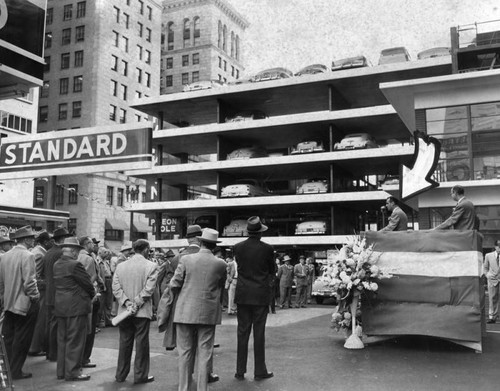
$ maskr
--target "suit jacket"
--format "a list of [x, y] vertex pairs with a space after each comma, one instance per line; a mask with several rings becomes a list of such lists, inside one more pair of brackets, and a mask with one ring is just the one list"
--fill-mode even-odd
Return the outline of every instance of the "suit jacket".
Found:
[[389, 217], [387, 226], [381, 229], [380, 231], [406, 231], [408, 223], [408, 218], [406, 214], [399, 206], [395, 206], [392, 212], [390, 217]]
[[294, 267], [290, 265], [289, 265], [284, 264], [279, 267], [278, 271], [277, 276], [280, 282], [280, 287], [282, 287], [291, 288], [293, 284], [294, 271]]
[[309, 267], [305, 264], [303, 265], [299, 263], [294, 266], [294, 273], [296, 280], [296, 285], [299, 286], [306, 286], [307, 284], [307, 279], [309, 272]]
[[45, 290], [45, 282], [41, 275], [42, 274], [43, 266], [43, 257], [46, 255], [47, 251], [43, 246], [39, 245], [35, 246], [31, 251], [35, 256], [36, 272], [37, 285], [39, 290]]
[[54, 314], [57, 317], [71, 317], [87, 315], [91, 312], [91, 301], [95, 293], [94, 287], [89, 276], [80, 262], [66, 255], [62, 255], [61, 258], [54, 263], [53, 272], [53, 277], [55, 289]]
[[272, 246], [266, 243], [261, 241], [259, 237], [254, 237], [250, 236], [247, 240], [237, 243], [234, 247], [234, 253], [237, 264], [238, 278], [235, 295], [235, 303], [245, 305], [268, 305], [270, 300], [271, 286], [270, 279], [275, 277], [275, 268], [274, 251]]
[[37, 287], [35, 257], [28, 249], [21, 245], [16, 245], [9, 251], [1, 256], [0, 269], [0, 298], [2, 301], [3, 309], [19, 315], [26, 315], [31, 305], [31, 301], [40, 299], [40, 295]]
[[127, 310], [125, 303], [128, 299], [139, 307], [135, 317], [152, 319], [153, 313], [153, 309], [152, 296], [155, 290], [158, 276], [158, 265], [148, 260], [140, 254], [135, 254], [125, 262], [118, 264], [113, 279], [112, 285], [113, 293], [119, 303], [117, 315]]
[[163, 293], [168, 285], [176, 270], [179, 263], [180, 258], [185, 255], [196, 253], [199, 251], [200, 247], [196, 245], [190, 245], [181, 252], [174, 257], [170, 262], [166, 261], [160, 266], [158, 278], [158, 284], [160, 288], [160, 292]]
[[496, 251], [486, 254], [483, 265], [484, 274], [487, 276], [488, 282], [495, 286], [497, 286], [500, 280], [500, 271], [499, 264], [497, 260], [498, 254]]
[[185, 255], [180, 258], [179, 264], [173, 277], [170, 282], [170, 286], [173, 291], [179, 291], [174, 317], [174, 323], [211, 325], [220, 324], [222, 312], [220, 296], [226, 277], [226, 263], [212, 254], [210, 250], [206, 249], [200, 249], [198, 253]]
[[476, 216], [473, 203], [469, 200], [464, 197], [459, 200], [457, 204], [453, 209], [451, 216], [446, 220], [434, 229], [448, 229], [452, 227], [457, 230], [473, 230], [478, 228]]
[[45, 282], [46, 286], [46, 295], [45, 302], [47, 306], [54, 306], [55, 298], [55, 289], [53, 277], [53, 266], [58, 259], [62, 257], [62, 248], [55, 244], [45, 255], [42, 260], [42, 264], [41, 277]]

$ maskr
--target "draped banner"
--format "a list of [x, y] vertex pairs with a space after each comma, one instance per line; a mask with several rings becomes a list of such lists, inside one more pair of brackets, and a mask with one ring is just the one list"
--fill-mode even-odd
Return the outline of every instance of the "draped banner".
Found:
[[484, 289], [481, 277], [483, 259], [481, 237], [476, 231], [448, 231], [366, 232], [367, 243], [374, 244], [374, 256], [381, 268], [393, 274], [393, 278], [379, 281], [379, 292], [374, 299], [368, 299], [363, 302], [363, 331], [369, 336], [420, 335], [438, 337], [481, 351], [481, 340], [484, 327]]

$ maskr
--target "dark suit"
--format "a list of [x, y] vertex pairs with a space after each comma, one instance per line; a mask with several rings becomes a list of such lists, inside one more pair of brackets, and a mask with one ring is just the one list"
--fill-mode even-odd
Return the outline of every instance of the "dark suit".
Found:
[[79, 376], [81, 372], [81, 362], [88, 330], [88, 315], [91, 310], [91, 300], [95, 293], [94, 287], [82, 264], [68, 256], [62, 255], [60, 259], [55, 262], [53, 269], [53, 277], [55, 289], [54, 314], [58, 319], [57, 338], [58, 349], [57, 356], [57, 376], [69, 379]]
[[250, 334], [253, 327], [254, 339], [254, 376], [260, 376], [268, 373], [265, 361], [265, 326], [267, 317], [271, 286], [270, 279], [274, 278], [275, 272], [274, 250], [272, 246], [261, 241], [259, 237], [250, 236], [248, 239], [235, 245], [234, 253], [238, 268], [238, 279], [236, 287], [235, 300], [238, 306], [237, 315], [238, 322], [237, 337], [237, 374], [245, 374], [247, 369], [248, 343]]
[[453, 209], [451, 216], [446, 220], [434, 229], [448, 229], [452, 227], [457, 230], [471, 230], [478, 229], [477, 219], [473, 203], [469, 200], [464, 197], [458, 201], [456, 205]]
[[406, 231], [408, 224], [408, 218], [406, 214], [399, 206], [395, 206], [389, 218], [387, 226], [381, 229], [380, 231]]

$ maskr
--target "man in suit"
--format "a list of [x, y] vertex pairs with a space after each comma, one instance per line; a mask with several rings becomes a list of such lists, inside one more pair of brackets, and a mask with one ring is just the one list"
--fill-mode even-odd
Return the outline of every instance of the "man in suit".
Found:
[[500, 240], [495, 240], [495, 251], [486, 254], [483, 266], [485, 275], [486, 275], [488, 285], [489, 307], [489, 318], [486, 323], [495, 323], [498, 318], [499, 297], [500, 291], [500, 287], [499, 283], [500, 279], [500, 270], [499, 266], [500, 258]]
[[452, 228], [458, 230], [473, 230], [479, 228], [479, 222], [475, 212], [473, 203], [465, 197], [465, 192], [463, 187], [459, 185], [455, 185], [451, 190], [451, 196], [453, 200], [457, 202], [450, 217], [433, 229], [439, 230]]
[[297, 298], [295, 308], [306, 308], [307, 292], [307, 285], [308, 281], [309, 269], [307, 265], [305, 265], [305, 256], [301, 255], [299, 258], [299, 263], [294, 266], [294, 273], [296, 280]]
[[148, 383], [154, 381], [154, 376], [149, 376], [150, 358], [149, 331], [150, 323], [153, 316], [153, 308], [152, 297], [156, 286], [158, 275], [158, 265], [148, 260], [150, 249], [149, 241], [143, 239], [139, 239], [133, 243], [134, 255], [128, 260], [119, 264], [116, 269], [112, 284], [113, 293], [118, 303], [118, 315], [125, 311], [129, 311], [131, 315], [119, 324], [120, 337], [118, 363], [115, 378], [117, 382], [124, 382], [130, 371], [130, 364], [134, 341], [136, 342], [136, 352], [134, 366], [134, 384]]
[[214, 256], [212, 252], [218, 242], [218, 231], [206, 227], [200, 238], [200, 250], [196, 253], [182, 256], [174, 275], [169, 283], [173, 292], [179, 292], [173, 320], [176, 325], [177, 347], [179, 354], [179, 391], [188, 391], [191, 386], [194, 360], [195, 354], [198, 365], [197, 384], [197, 391], [203, 391], [208, 390], [208, 383], [212, 357], [216, 324], [220, 324], [222, 312], [221, 295], [226, 277], [226, 262]]
[[45, 281], [46, 289], [45, 297], [46, 313], [47, 320], [46, 327], [47, 353], [46, 358], [50, 361], [57, 361], [57, 319], [54, 313], [55, 289], [53, 275], [53, 265], [62, 255], [62, 247], [60, 246], [66, 238], [71, 236], [67, 230], [63, 228], [57, 228], [53, 234], [54, 244], [46, 253], [42, 260], [41, 280]]
[[4, 338], [6, 353], [10, 366], [13, 379], [22, 379], [32, 377], [32, 373], [24, 373], [22, 369], [27, 356], [32, 339], [38, 313], [40, 295], [37, 287], [35, 257], [29, 250], [35, 245], [35, 234], [29, 225], [16, 230], [14, 238], [18, 244], [9, 251], [2, 255], [0, 261], [0, 298], [5, 314], [2, 330]]
[[394, 197], [391, 196], [386, 199], [386, 208], [391, 214], [388, 220], [388, 224], [383, 228], [379, 231], [406, 231], [408, 224], [408, 218], [405, 212], [400, 208], [398, 200]]
[[232, 256], [228, 256], [226, 260], [227, 264], [227, 276], [226, 283], [228, 291], [228, 315], [235, 315], [237, 311], [237, 307], [234, 301], [236, 289], [237, 280], [238, 276], [237, 271], [237, 266], [236, 262]]
[[57, 378], [69, 381], [85, 381], [90, 379], [90, 375], [82, 374], [81, 360], [85, 346], [85, 342], [88, 332], [88, 317], [91, 310], [91, 303], [95, 293], [94, 287], [88, 274], [81, 263], [77, 261], [81, 248], [77, 237], [67, 237], [61, 245], [62, 253], [60, 259], [55, 262], [53, 268], [53, 277], [55, 290], [54, 313], [58, 320], [57, 333]]
[[293, 281], [294, 273], [294, 267], [290, 263], [291, 259], [289, 255], [285, 255], [283, 259], [284, 264], [279, 267], [277, 275], [277, 279], [279, 280], [280, 296], [280, 308], [284, 309], [286, 304], [289, 309], [291, 306], [291, 297]]
[[249, 337], [253, 327], [254, 343], [254, 376], [256, 380], [260, 380], [272, 377], [273, 373], [267, 371], [265, 359], [265, 327], [267, 318], [271, 287], [270, 279], [274, 277], [275, 264], [273, 247], [261, 241], [262, 233], [269, 228], [260, 222], [258, 215], [248, 218], [247, 225], [248, 239], [235, 245], [234, 253], [238, 269], [238, 280], [236, 288], [235, 301], [238, 307], [237, 316], [238, 323], [237, 332], [237, 360], [235, 377], [242, 381], [247, 370], [248, 346]]

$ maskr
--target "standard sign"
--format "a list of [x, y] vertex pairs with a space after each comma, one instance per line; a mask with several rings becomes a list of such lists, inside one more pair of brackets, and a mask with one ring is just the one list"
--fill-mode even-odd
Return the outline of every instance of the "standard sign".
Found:
[[13, 137], [4, 138], [0, 147], [0, 179], [23, 178], [110, 171], [118, 171], [151, 168], [152, 164], [151, 144], [152, 132], [151, 124], [147, 123], [145, 127], [139, 127], [138, 124], [77, 129], [45, 133], [31, 136]]

